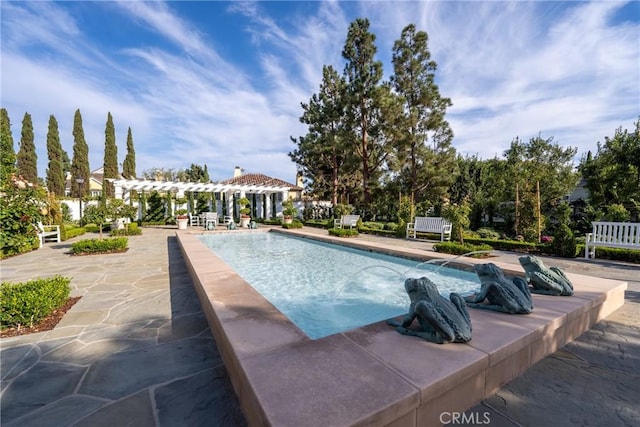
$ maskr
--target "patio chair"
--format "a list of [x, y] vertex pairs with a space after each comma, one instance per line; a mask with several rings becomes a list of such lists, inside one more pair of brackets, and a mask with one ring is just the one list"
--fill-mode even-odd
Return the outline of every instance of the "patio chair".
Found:
[[198, 215], [194, 215], [190, 213], [188, 214], [189, 218], [189, 225], [192, 226], [199, 226], [200, 224], [200, 218]]
[[218, 213], [212, 212], [208, 212], [204, 213], [204, 220], [203, 220], [205, 229], [210, 230], [215, 229], [216, 226], [218, 221], [217, 214]]
[[40, 244], [39, 248], [43, 248], [45, 241], [53, 239], [58, 243], [61, 241], [60, 236], [60, 225], [43, 225], [43, 223], [39, 221], [36, 226], [37, 232], [39, 238]]

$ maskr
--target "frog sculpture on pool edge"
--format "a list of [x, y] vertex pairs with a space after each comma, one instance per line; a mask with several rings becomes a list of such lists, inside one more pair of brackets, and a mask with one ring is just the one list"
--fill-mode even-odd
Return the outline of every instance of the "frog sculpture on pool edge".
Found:
[[529, 292], [540, 294], [559, 296], [569, 296], [573, 295], [573, 286], [571, 282], [561, 270], [556, 267], [547, 268], [540, 258], [533, 256], [523, 256], [518, 259], [525, 271], [525, 277], [527, 281], [533, 288]]
[[[448, 300], [440, 295], [436, 285], [425, 276], [417, 279], [409, 278], [405, 280], [404, 287], [411, 300], [409, 311], [404, 317], [402, 323], [390, 318], [387, 323], [392, 326], [396, 326], [396, 330], [405, 335], [416, 336], [439, 344], [451, 342], [457, 342], [462, 343], [470, 341], [472, 331], [470, 318], [463, 298], [458, 293], [451, 293]], [[419, 330], [407, 329], [417, 316], [420, 326]]]
[[[475, 265], [475, 270], [481, 282], [481, 290], [477, 294], [463, 298], [470, 307], [490, 310], [514, 314], [529, 314], [533, 309], [533, 303], [526, 281], [520, 278], [514, 278], [512, 282], [507, 279], [501, 269], [492, 263]], [[482, 303], [486, 298], [490, 304]]]

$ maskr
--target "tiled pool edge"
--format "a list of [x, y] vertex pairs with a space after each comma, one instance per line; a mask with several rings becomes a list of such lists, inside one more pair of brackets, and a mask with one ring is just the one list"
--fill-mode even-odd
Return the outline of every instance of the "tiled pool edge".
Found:
[[[310, 340], [220, 260], [192, 234], [178, 232], [178, 240], [203, 308], [221, 352], [236, 392], [250, 425], [391, 425], [396, 426], [437, 425], [439, 414], [444, 411], [462, 411], [472, 406], [540, 360], [575, 338], [623, 304], [626, 283], [571, 274], [577, 294], [571, 298], [534, 296], [535, 312], [527, 316], [512, 316], [470, 309], [474, 330], [472, 340], [469, 344], [440, 346], [400, 335], [382, 322], [319, 340]], [[392, 254], [427, 258], [424, 251], [391, 247], [366, 242], [366, 246]], [[357, 239], [346, 239], [350, 246], [359, 246]], [[498, 265], [510, 271], [514, 265]]]

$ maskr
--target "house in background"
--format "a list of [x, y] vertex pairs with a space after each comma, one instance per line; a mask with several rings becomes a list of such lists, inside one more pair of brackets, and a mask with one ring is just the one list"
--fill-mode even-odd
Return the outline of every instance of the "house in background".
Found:
[[[90, 173], [89, 181], [89, 197], [94, 198], [100, 198], [102, 194], [102, 188], [104, 176], [104, 170], [102, 166]], [[67, 172], [65, 179], [65, 196], [71, 197], [71, 187], [72, 177], [70, 172]], [[82, 185], [87, 185], [87, 181]]]

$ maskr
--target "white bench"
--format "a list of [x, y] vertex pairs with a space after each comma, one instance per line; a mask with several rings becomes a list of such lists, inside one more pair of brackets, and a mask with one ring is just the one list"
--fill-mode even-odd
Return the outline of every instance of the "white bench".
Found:
[[441, 238], [441, 241], [444, 241], [446, 235], [446, 240], [450, 240], [452, 227], [450, 222], [440, 217], [415, 217], [414, 222], [407, 224], [406, 237], [416, 239], [416, 232], [435, 233], [440, 234]]
[[353, 228], [357, 226], [357, 222], [359, 219], [359, 215], [345, 215], [340, 218], [334, 220], [334, 228], [344, 228], [348, 226], [348, 227]]
[[38, 236], [40, 244], [39, 248], [43, 248], [45, 241], [53, 239], [58, 243], [60, 243], [60, 225], [45, 225], [44, 226], [42, 222], [38, 222], [36, 226]]
[[595, 259], [595, 247], [606, 247], [632, 249], [640, 250], [640, 223], [622, 222], [593, 222], [593, 233], [586, 233], [585, 248], [585, 257], [587, 260], [590, 256]]

